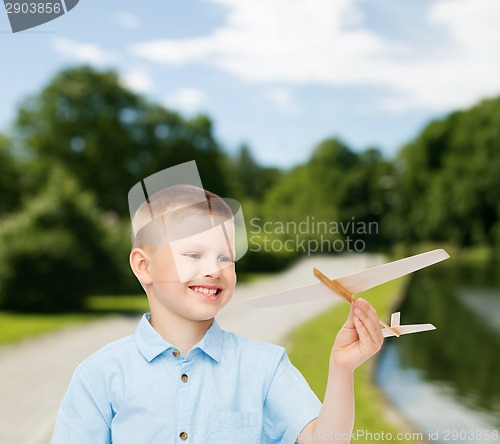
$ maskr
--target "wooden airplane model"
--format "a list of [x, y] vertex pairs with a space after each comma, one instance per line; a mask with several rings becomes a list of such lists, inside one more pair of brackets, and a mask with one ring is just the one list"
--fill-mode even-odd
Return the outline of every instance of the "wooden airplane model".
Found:
[[[256, 308], [262, 308], [309, 301], [331, 299], [333, 292], [350, 304], [355, 301], [353, 295], [360, 293], [381, 284], [413, 272], [449, 258], [448, 254], [442, 249], [438, 249], [360, 271], [333, 279], [329, 278], [317, 269], [313, 267], [313, 275], [318, 279], [320, 283], [292, 289], [270, 294], [246, 299], [249, 304]], [[413, 333], [435, 329], [432, 324], [423, 324], [400, 326], [400, 313], [394, 313], [391, 317], [391, 326], [380, 320], [378, 321], [385, 327], [382, 331], [385, 337]]]

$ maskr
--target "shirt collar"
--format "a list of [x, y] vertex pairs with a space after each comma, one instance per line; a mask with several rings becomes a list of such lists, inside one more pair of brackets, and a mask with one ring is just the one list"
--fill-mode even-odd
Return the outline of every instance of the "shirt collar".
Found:
[[[164, 340], [158, 332], [154, 329], [150, 323], [150, 313], [145, 313], [142, 317], [136, 330], [134, 337], [137, 346], [142, 355], [150, 362], [159, 355], [170, 348], [176, 348], [175, 346]], [[215, 319], [207, 331], [202, 339], [194, 346], [192, 351], [188, 355], [192, 354], [197, 349], [199, 349], [219, 363], [222, 350], [222, 340], [223, 342], [222, 331]]]

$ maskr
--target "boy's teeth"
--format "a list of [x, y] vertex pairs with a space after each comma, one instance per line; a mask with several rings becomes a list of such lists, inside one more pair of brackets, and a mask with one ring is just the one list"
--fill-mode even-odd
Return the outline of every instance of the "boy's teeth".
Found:
[[195, 291], [201, 293], [208, 294], [212, 294], [212, 295], [216, 294], [217, 290], [218, 289], [209, 289], [201, 287], [193, 287], [193, 291]]

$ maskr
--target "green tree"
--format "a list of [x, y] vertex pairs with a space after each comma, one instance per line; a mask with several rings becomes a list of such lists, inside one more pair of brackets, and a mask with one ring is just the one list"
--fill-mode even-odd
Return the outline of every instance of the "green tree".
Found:
[[385, 159], [377, 148], [371, 147], [357, 154], [357, 161], [353, 167], [346, 170], [344, 177], [344, 191], [339, 194], [337, 204], [344, 224], [351, 219], [357, 226], [355, 233], [351, 233], [355, 238], [363, 240], [370, 249], [379, 248], [387, 246], [388, 240], [383, 231], [383, 217], [389, 207], [392, 179], [392, 162]]
[[[378, 223], [387, 205], [383, 180], [390, 171], [390, 163], [384, 160], [379, 151], [372, 148], [358, 155], [339, 139], [326, 139], [316, 146], [308, 162], [287, 172], [266, 197], [264, 205], [265, 220], [301, 223], [304, 219], [311, 221], [311, 233], [301, 233], [304, 238], [319, 239], [323, 235], [333, 242], [337, 239], [346, 239], [348, 235], [351, 240], [359, 239], [367, 242], [366, 246], [373, 246], [380, 243], [378, 228]], [[321, 231], [313, 232], [313, 221], [326, 223], [328, 227], [322, 226]], [[337, 224], [338, 230], [331, 224]], [[342, 229], [342, 225], [349, 228]]]
[[416, 139], [403, 148], [396, 161], [397, 195], [390, 215], [392, 222], [392, 231], [398, 240], [413, 242], [429, 240], [438, 241], [447, 241], [466, 246], [491, 243], [496, 240], [500, 229], [500, 98], [484, 101], [467, 110], [455, 112], [442, 119], [431, 122]]
[[0, 134], [0, 219], [3, 214], [15, 212], [19, 208], [23, 191], [23, 181], [19, 179], [22, 177], [22, 167], [19, 161], [11, 154], [11, 141], [4, 135]]
[[314, 216], [320, 220], [339, 220], [338, 197], [343, 192], [342, 188], [345, 184], [342, 175], [357, 162], [356, 156], [348, 147], [338, 140], [334, 139], [329, 139], [320, 143], [313, 151], [310, 161], [304, 165], [300, 165], [290, 170], [284, 176], [269, 193], [265, 201], [265, 215], [269, 220], [294, 221], [302, 220], [308, 216]]
[[67, 175], [57, 166], [53, 171], [46, 186], [39, 195], [27, 201], [25, 207], [19, 212], [8, 217], [0, 227], [0, 304], [3, 309], [38, 312], [63, 311], [81, 308], [85, 297], [88, 293], [104, 283], [120, 279], [121, 275], [113, 255], [103, 240], [106, 236], [103, 218], [99, 213], [91, 195], [81, 189], [75, 180]]
[[281, 176], [281, 172], [278, 168], [270, 167], [264, 167], [259, 165], [252, 155], [250, 148], [246, 145], [242, 145], [237, 155], [231, 164], [232, 173], [235, 178], [236, 185], [235, 187], [243, 199], [249, 199], [259, 201], [263, 198], [269, 189], [278, 181]]
[[34, 177], [43, 177], [55, 164], [59, 164], [79, 181], [83, 188], [94, 192], [99, 206], [106, 210], [112, 210], [124, 217], [127, 213], [127, 192], [139, 180], [162, 169], [190, 160], [196, 160], [206, 188], [225, 196], [229, 192], [226, 180], [227, 161], [214, 138], [212, 124], [208, 117], [201, 115], [187, 121], [178, 114], [151, 103], [121, 85], [117, 74], [112, 71], [99, 72], [88, 66], [62, 70], [41, 92], [27, 99], [20, 108], [16, 124], [16, 135], [24, 148], [24, 155], [32, 161]]

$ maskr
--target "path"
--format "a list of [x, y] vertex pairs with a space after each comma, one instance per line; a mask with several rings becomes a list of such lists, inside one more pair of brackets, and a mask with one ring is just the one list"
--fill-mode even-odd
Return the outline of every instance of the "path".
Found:
[[[82, 360], [107, 343], [133, 333], [140, 319], [140, 315], [133, 317], [115, 316], [66, 329], [13, 346], [0, 347], [0, 443], [13, 444], [48, 444], [59, 406], [74, 369]], [[252, 284], [238, 286], [231, 302], [222, 311], [217, 319], [222, 328], [250, 337], [284, 345], [286, 336], [294, 327], [319, 313], [340, 300], [333, 297], [331, 301], [322, 301], [257, 310], [250, 307], [244, 302], [244, 298], [316, 282], [310, 271], [313, 265], [332, 277], [356, 271], [383, 262], [379, 256], [358, 255], [339, 258], [319, 257], [305, 259], [288, 271]]]

